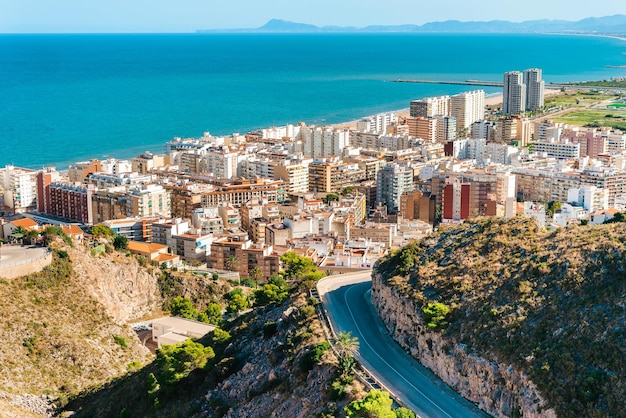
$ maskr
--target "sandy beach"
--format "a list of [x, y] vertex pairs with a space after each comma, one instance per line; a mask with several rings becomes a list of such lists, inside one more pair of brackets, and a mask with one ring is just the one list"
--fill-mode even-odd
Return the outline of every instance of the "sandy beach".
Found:
[[[484, 102], [485, 106], [497, 106], [502, 104], [503, 100], [503, 94], [485, 97]], [[343, 122], [335, 124], [328, 125], [336, 129], [348, 129], [355, 130], [357, 125], [358, 120], [352, 120], [354, 121]], [[390, 111], [381, 113], [392, 113], [396, 114], [400, 118], [405, 118], [410, 116], [409, 108], [405, 108], [403, 109]], [[550, 89], [546, 88], [544, 92], [544, 96], [549, 96], [559, 94], [561, 90], [554, 89]], [[373, 116], [372, 115], [368, 115], [363, 117]]]

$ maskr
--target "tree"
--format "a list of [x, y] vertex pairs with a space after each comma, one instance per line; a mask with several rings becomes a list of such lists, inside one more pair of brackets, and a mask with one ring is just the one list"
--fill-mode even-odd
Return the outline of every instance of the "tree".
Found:
[[347, 417], [398, 418], [415, 418], [415, 414], [411, 411], [405, 408], [393, 409], [393, 402], [388, 392], [380, 390], [371, 390], [363, 400], [355, 400], [343, 409]]
[[176, 296], [178, 297], [173, 298], [170, 302], [166, 304], [165, 309], [169, 311], [173, 316], [178, 316], [189, 319], [195, 319], [198, 313], [196, 309], [193, 305], [190, 299], [180, 296]]
[[97, 224], [99, 225], [94, 225], [91, 230], [91, 233], [94, 237], [99, 238], [111, 238], [115, 236], [115, 232], [110, 228], [107, 226], [103, 224]]
[[119, 251], [128, 249], [128, 237], [119, 235], [114, 238], [113, 245], [115, 249]]
[[427, 327], [432, 329], [441, 328], [447, 324], [446, 318], [450, 311], [450, 308], [446, 305], [442, 303], [438, 302], [429, 302], [426, 306], [422, 308], [422, 309]]
[[166, 383], [173, 384], [186, 377], [194, 370], [204, 368], [210, 359], [215, 358], [215, 353], [211, 347], [206, 347], [199, 343], [188, 339], [183, 344], [169, 345], [165, 345], [156, 351], [157, 356], [156, 361], [164, 378]]
[[276, 285], [271, 283], [267, 283], [260, 289], [254, 292], [257, 305], [262, 306], [274, 303], [278, 304], [282, 302], [287, 296], [288, 292], [286, 288], [282, 288]]
[[335, 342], [335, 346], [340, 357], [353, 356], [358, 350], [359, 346], [359, 342], [357, 337], [353, 337], [351, 332], [340, 332], [337, 336], [337, 338]]
[[234, 271], [238, 270], [236, 268], [238, 264], [238, 260], [236, 256], [235, 255], [231, 255], [226, 259], [225, 264], [225, 266], [226, 270], [230, 271]]
[[233, 314], [239, 312], [248, 308], [249, 307], [249, 303], [248, 299], [244, 296], [240, 294], [234, 294], [231, 299], [226, 310], [228, 314]]
[[261, 280], [263, 276], [263, 272], [262, 271], [259, 267], [256, 266], [250, 270], [249, 274], [251, 279], [255, 281], [255, 287], [257, 283]]
[[280, 260], [284, 266], [284, 272], [287, 279], [298, 280], [302, 279], [307, 273], [317, 271], [317, 268], [311, 259], [299, 255], [292, 251], [289, 251], [280, 256]]
[[219, 304], [215, 303], [211, 303], [205, 308], [204, 312], [207, 318], [207, 322], [215, 325], [219, 324], [222, 318], [222, 308]]

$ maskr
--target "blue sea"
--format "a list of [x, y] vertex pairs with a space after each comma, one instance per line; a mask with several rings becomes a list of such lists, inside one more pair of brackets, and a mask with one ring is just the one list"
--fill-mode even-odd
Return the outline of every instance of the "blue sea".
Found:
[[[314, 124], [328, 124], [351, 120], [380, 112], [406, 108], [411, 100], [433, 95], [450, 94], [472, 89], [468, 86], [395, 83], [389, 81], [403, 78], [445, 80], [483, 79], [501, 81], [503, 72], [534, 67], [542, 68], [546, 82], [594, 80], [626, 75], [626, 70], [605, 67], [626, 64], [626, 42], [614, 38], [544, 35], [372, 34], [259, 35], [254, 34], [151, 34], [147, 35], [0, 35], [0, 167], [6, 164], [34, 168], [52, 164], [61, 169], [76, 161], [109, 157], [128, 158], [147, 150], [163, 152], [165, 142], [175, 137], [201, 136], [206, 131], [218, 136], [301, 121]], [[498, 93], [492, 87], [486, 93]]]

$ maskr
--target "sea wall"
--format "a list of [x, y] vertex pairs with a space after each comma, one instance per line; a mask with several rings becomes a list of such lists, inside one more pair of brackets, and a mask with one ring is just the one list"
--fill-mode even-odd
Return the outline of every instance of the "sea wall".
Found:
[[446, 339], [438, 332], [431, 330], [424, 325], [418, 307], [409, 299], [401, 294], [397, 289], [384, 284], [379, 273], [374, 270], [372, 277], [373, 282], [371, 296], [374, 306], [390, 334], [406, 351], [460, 394], [494, 417], [556, 418], [555, 412], [547, 407], [538, 390], [530, 379], [511, 365], [499, 364], [484, 358], [469, 354], [465, 346]]

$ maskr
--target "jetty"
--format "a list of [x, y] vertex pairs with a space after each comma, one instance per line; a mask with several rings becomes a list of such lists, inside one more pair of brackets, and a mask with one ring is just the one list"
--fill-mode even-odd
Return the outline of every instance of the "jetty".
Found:
[[439, 84], [460, 85], [483, 86], [486, 87], [503, 87], [503, 82], [492, 81], [478, 80], [452, 81], [430, 80], [421, 80], [401, 79], [393, 80], [393, 82], [406, 83]]

